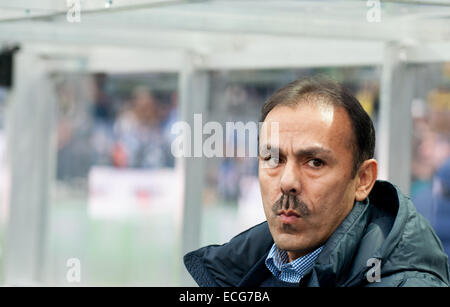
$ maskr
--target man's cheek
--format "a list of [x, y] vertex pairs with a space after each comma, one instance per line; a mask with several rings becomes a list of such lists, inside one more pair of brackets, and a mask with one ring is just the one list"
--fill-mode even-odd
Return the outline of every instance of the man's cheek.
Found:
[[268, 207], [270, 206], [265, 206], [264, 208], [264, 212], [267, 220], [272, 219], [273, 219], [272, 212], [272, 210]]

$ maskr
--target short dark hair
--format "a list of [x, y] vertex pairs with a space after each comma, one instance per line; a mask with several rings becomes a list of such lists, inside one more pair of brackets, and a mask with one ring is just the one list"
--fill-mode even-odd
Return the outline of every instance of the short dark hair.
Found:
[[366, 160], [374, 157], [375, 143], [375, 131], [373, 123], [370, 117], [363, 108], [359, 102], [348, 90], [338, 83], [326, 78], [321, 77], [319, 78], [304, 78], [295, 80], [277, 91], [267, 100], [262, 108], [261, 122], [264, 122], [269, 112], [277, 106], [295, 106], [301, 102], [316, 103], [328, 103], [332, 105], [344, 108], [350, 119], [355, 142], [353, 146], [354, 155], [352, 177], [354, 177], [362, 163]]

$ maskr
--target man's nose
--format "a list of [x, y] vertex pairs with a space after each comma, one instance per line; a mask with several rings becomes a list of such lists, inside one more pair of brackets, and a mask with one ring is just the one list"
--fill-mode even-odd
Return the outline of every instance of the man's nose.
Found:
[[280, 187], [283, 194], [296, 195], [300, 193], [301, 188], [299, 174], [299, 169], [298, 171], [294, 162], [287, 162], [285, 166], [284, 167], [282, 175], [280, 182]]

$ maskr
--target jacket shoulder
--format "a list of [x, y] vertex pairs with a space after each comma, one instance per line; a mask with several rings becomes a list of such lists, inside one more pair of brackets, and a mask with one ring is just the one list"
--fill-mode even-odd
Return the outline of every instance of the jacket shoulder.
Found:
[[199, 286], [237, 286], [246, 275], [252, 268], [268, 251], [273, 243], [273, 241], [266, 221], [241, 233], [230, 240], [229, 242], [222, 245], [210, 245], [189, 253], [184, 256], [184, 263], [188, 271]]
[[375, 282], [367, 284], [368, 287], [448, 287], [449, 285], [443, 281], [432, 274], [424, 272], [414, 271], [408, 271], [404, 272], [401, 272], [387, 276], [382, 276], [379, 282]]

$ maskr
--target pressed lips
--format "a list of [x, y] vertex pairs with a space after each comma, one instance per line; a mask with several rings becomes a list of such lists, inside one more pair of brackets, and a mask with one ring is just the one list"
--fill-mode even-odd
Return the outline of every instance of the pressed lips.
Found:
[[292, 210], [282, 210], [277, 213], [277, 214], [280, 218], [282, 223], [289, 224], [296, 222], [300, 216], [298, 213]]

